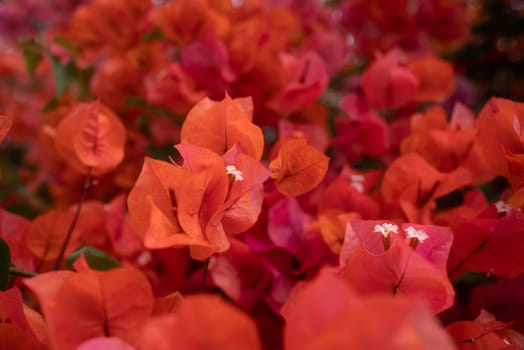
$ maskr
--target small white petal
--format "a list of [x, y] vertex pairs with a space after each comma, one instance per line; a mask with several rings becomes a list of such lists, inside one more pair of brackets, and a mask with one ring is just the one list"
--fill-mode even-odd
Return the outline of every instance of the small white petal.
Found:
[[499, 201], [495, 203], [495, 207], [496, 207], [498, 213], [506, 213], [510, 211], [512, 207], [508, 204], [502, 201]]
[[364, 191], [364, 187], [363, 183], [365, 178], [364, 177], [363, 175], [359, 174], [351, 174], [350, 177], [351, 182], [351, 186], [357, 191], [361, 193], [365, 192]]
[[392, 233], [398, 234], [398, 226], [390, 223], [384, 223], [380, 225], [375, 225], [374, 229], [374, 233], [375, 232], [382, 234], [382, 235], [387, 238], [391, 232]]
[[243, 175], [241, 171], [237, 169], [234, 165], [227, 165], [226, 167], [226, 171], [228, 175], [233, 175], [234, 177], [234, 181], [243, 181]]
[[418, 230], [411, 226], [410, 226], [405, 229], [406, 234], [408, 238], [414, 238], [418, 239], [418, 241], [422, 243], [425, 240], [429, 238], [429, 236], [422, 230]]

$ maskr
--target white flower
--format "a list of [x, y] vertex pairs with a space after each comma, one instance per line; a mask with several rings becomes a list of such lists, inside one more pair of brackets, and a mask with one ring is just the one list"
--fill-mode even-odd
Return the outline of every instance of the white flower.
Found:
[[234, 165], [227, 165], [226, 167], [226, 171], [228, 175], [233, 175], [234, 177], [234, 181], [243, 181], [243, 175], [241, 171], [237, 169]]
[[359, 174], [352, 174], [351, 176], [350, 174], [351, 183], [352, 187], [359, 192], [362, 193], [364, 192], [364, 187], [363, 183], [365, 178], [364, 177], [363, 175]]
[[394, 224], [388, 223], [384, 223], [381, 225], [375, 225], [374, 230], [374, 232], [380, 233], [385, 237], [387, 238], [391, 232], [398, 234], [398, 226]]
[[512, 207], [508, 204], [502, 201], [499, 201], [495, 203], [495, 207], [496, 207], [498, 213], [508, 213], [511, 209]]
[[414, 238], [418, 239], [418, 241], [422, 243], [425, 240], [429, 238], [429, 236], [422, 230], [418, 230], [411, 226], [410, 226], [405, 229], [406, 234], [408, 238]]

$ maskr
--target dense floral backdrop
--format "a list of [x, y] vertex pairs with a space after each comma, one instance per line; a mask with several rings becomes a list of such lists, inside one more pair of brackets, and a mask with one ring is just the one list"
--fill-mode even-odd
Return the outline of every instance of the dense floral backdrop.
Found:
[[2, 0], [0, 4], [0, 338], [1, 349], [145, 349], [524, 349], [524, 102], [524, 7], [522, 1], [362, 0], [321, 1], [317, 0]]

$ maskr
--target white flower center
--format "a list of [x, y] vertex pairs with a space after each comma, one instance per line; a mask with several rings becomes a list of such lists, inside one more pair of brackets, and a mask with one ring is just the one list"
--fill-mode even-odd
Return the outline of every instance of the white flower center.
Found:
[[389, 235], [389, 234], [393, 232], [393, 233], [398, 234], [398, 226], [394, 224], [388, 223], [384, 223], [380, 225], [375, 225], [374, 229], [374, 233], [375, 232], [382, 234], [382, 235], [387, 238]]
[[362, 193], [364, 192], [364, 186], [363, 184], [364, 180], [364, 176], [360, 174], [354, 174], [350, 175], [351, 184], [354, 189], [359, 192]]
[[233, 165], [227, 165], [226, 167], [226, 171], [228, 175], [233, 175], [234, 177], [234, 181], [242, 181], [244, 180], [242, 172], [239, 170]]
[[508, 213], [511, 209], [512, 207], [508, 204], [502, 201], [499, 201], [495, 203], [495, 207], [496, 207], [498, 213]]
[[425, 240], [429, 238], [429, 236], [422, 230], [418, 230], [411, 226], [410, 226], [405, 229], [405, 232], [408, 238], [415, 238], [420, 242], [422, 243]]

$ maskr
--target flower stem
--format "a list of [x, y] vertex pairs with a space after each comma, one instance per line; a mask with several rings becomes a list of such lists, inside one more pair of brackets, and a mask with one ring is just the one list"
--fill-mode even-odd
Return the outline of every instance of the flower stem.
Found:
[[386, 253], [389, 249], [391, 244], [390, 236], [388, 235], [386, 236], [382, 236], [383, 243], [384, 249], [384, 250]]
[[37, 273], [25, 270], [12, 266], [10, 266], [9, 271], [9, 273], [16, 276], [25, 277], [33, 277], [37, 275]]
[[56, 261], [54, 266], [54, 270], [58, 270], [60, 267], [64, 258], [65, 252], [68, 245], [70, 241], [75, 227], [78, 221], [82, 206], [88, 190], [91, 185], [91, 168], [89, 168], [86, 177], [80, 198], [75, 211], [74, 216], [69, 227], [64, 240], [61, 247], [59, 255]]

